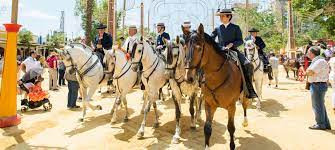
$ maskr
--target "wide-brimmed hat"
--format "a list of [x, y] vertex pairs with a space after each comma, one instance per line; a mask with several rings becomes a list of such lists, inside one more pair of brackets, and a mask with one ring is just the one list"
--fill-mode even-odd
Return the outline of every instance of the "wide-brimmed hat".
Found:
[[127, 28], [130, 29], [137, 29], [136, 25], [131, 25]]
[[165, 27], [165, 24], [163, 23], [157, 23], [157, 27], [160, 26], [161, 27]]
[[100, 23], [96, 29], [104, 29], [108, 27], [102, 23]]
[[216, 15], [217, 16], [226, 15], [230, 15], [228, 14], [232, 15], [232, 13], [233, 9], [218, 9]]
[[259, 30], [255, 28], [251, 28], [248, 32], [259, 32]]
[[181, 25], [184, 27], [191, 27], [191, 22], [190, 21], [186, 21]]

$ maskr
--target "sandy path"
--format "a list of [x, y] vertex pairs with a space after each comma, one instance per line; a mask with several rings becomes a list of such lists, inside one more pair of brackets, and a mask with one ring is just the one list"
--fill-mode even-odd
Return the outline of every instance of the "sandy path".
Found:
[[[67, 88], [63, 87], [59, 92], [50, 92], [52, 101], [54, 108], [49, 112], [45, 112], [41, 110], [35, 110], [22, 114], [22, 123], [17, 127], [4, 129], [0, 129], [0, 149], [39, 150], [49, 149], [55, 150], [72, 149], [77, 150], [96, 149], [100, 150], [121, 149], [204, 149], [203, 121], [195, 132], [190, 130], [190, 121], [188, 109], [188, 101], [183, 101], [182, 108], [182, 131], [180, 144], [170, 144], [175, 129], [174, 114], [174, 106], [172, 101], [166, 101], [161, 105], [158, 106], [161, 123], [159, 129], [153, 129], [154, 115], [153, 110], [149, 115], [144, 139], [139, 141], [136, 137], [136, 133], [142, 119], [142, 115], [140, 113], [142, 92], [137, 90], [128, 95], [128, 100], [130, 119], [126, 124], [122, 122], [124, 113], [123, 109], [118, 116], [118, 123], [111, 125], [110, 122], [111, 116], [109, 112], [114, 99], [112, 96], [103, 97], [99, 94], [96, 94], [94, 104], [100, 104], [104, 107], [102, 111], [88, 112], [88, 121], [81, 123], [77, 121], [81, 115], [81, 111], [70, 111], [66, 109], [66, 104]], [[285, 74], [281, 74], [279, 89], [263, 87], [263, 93], [262, 111], [258, 112], [253, 105], [248, 111], [249, 121], [249, 126], [245, 128], [241, 125], [243, 119], [242, 106], [238, 105], [235, 119], [236, 131], [235, 133], [237, 149], [260, 150], [277, 150], [281, 149], [294, 150], [331, 150], [335, 149], [335, 131], [317, 131], [309, 130], [308, 127], [314, 123], [314, 116], [311, 107], [311, 102], [309, 93], [304, 88], [304, 84], [283, 78]], [[215, 115], [214, 121], [213, 132], [211, 140], [211, 149], [229, 149], [229, 135], [226, 127], [227, 121], [227, 112], [219, 108]], [[335, 116], [331, 109], [331, 98], [330, 100], [331, 89], [328, 90], [326, 100], [326, 105], [331, 123], [333, 128], [335, 128]], [[202, 119], [205, 120], [204, 109], [202, 112]], [[47, 87], [47, 82], [44, 82], [44, 87]]]

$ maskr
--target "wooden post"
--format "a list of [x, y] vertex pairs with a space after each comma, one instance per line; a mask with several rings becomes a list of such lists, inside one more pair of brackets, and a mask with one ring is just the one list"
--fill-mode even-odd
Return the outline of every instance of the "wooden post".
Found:
[[142, 1], [141, 4], [141, 35], [144, 36], [144, 5]]
[[216, 10], [212, 9], [212, 31], [216, 30], [215, 29], [215, 11]]
[[114, 0], [109, 0], [108, 7], [108, 16], [107, 21], [108, 19], [107, 28], [108, 32], [112, 35], [113, 39], [113, 44], [115, 40], [114, 29], [114, 23], [115, 25], [114, 20], [115, 16], [114, 12], [115, 13], [114, 9], [115, 10]]
[[288, 43], [289, 41], [288, 46], [288, 47], [290, 51], [295, 49], [295, 41], [294, 32], [293, 21], [292, 6], [292, 0], [288, 0], [289, 17], [289, 35], [288, 39], [289, 37]]
[[125, 30], [125, 23], [126, 9], [126, 0], [124, 0], [123, 5], [123, 12], [122, 16], [123, 14], [122, 19], [122, 35], [125, 39], [124, 35], [125, 36], [124, 34]]
[[12, 10], [11, 14], [12, 12], [11, 17], [11, 23], [16, 24], [17, 24], [17, 19], [18, 21], [17, 17], [18, 19], [18, 0], [12, 0]]

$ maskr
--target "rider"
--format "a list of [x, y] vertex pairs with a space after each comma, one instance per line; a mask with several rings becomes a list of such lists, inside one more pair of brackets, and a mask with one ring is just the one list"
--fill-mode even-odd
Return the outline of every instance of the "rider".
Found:
[[156, 49], [160, 54], [166, 47], [166, 40], [170, 40], [170, 38], [169, 34], [165, 32], [165, 27], [164, 23], [158, 23], [157, 26], [157, 31], [159, 35], [157, 37]]
[[[183, 30], [187, 32], [191, 32], [191, 22], [190, 21], [186, 21], [180, 26], [184, 29]], [[185, 34], [181, 34], [180, 37], [180, 41], [182, 45], [185, 45], [186, 41], [185, 43], [186, 35]]]
[[133, 46], [137, 39], [137, 29], [135, 25], [130, 25], [128, 29], [128, 31], [129, 37], [127, 37], [121, 49], [123, 51], [126, 53], [129, 53], [129, 55], [132, 51]]
[[96, 29], [98, 30], [98, 34], [94, 40], [93, 44], [94, 48], [94, 50], [96, 54], [99, 58], [102, 64], [103, 64], [103, 59], [105, 54], [104, 53], [103, 49], [108, 50], [110, 50], [111, 49], [113, 45], [113, 41], [112, 36], [108, 33], [105, 32], [105, 30], [107, 27], [107, 26], [101, 23], [100, 23]]
[[234, 24], [230, 22], [232, 18], [232, 10], [230, 9], [220, 9], [222, 10], [218, 10], [217, 14], [215, 15], [220, 16], [220, 20], [222, 24], [218, 27], [216, 27], [211, 36], [215, 39], [217, 36], [218, 38], [220, 48], [221, 47], [222, 51], [232, 50], [236, 52], [237, 52], [239, 61], [241, 62], [241, 66], [244, 74], [245, 81], [248, 91], [247, 97], [250, 98], [254, 98], [258, 97], [254, 90], [252, 83], [252, 79], [253, 69], [252, 65], [246, 58], [238, 49], [238, 47], [242, 45], [243, 43], [242, 33], [239, 26]]
[[259, 30], [255, 28], [251, 28], [248, 32], [251, 34], [245, 38], [246, 42], [248, 40], [253, 40], [256, 45], [257, 50], [258, 48], [258, 53], [260, 57], [263, 62], [264, 66], [264, 72], [267, 72], [269, 64], [269, 61], [267, 57], [265, 52], [263, 51], [266, 46], [266, 45], [260, 36], [257, 36], [257, 35], [259, 31]]

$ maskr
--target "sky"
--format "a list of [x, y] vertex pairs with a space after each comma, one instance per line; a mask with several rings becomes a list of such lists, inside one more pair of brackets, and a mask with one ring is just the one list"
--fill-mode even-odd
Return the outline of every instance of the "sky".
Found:
[[[31, 31], [36, 35], [40, 35], [45, 36], [53, 30], [58, 30], [60, 26], [60, 21], [61, 11], [65, 11], [65, 31], [68, 37], [72, 37], [72, 32], [74, 37], [82, 35], [83, 33], [81, 26], [81, 18], [74, 15], [75, 0], [19, 0], [19, 9], [18, 24], [22, 24], [22, 28], [25, 28]], [[11, 10], [11, 0], [0, 0], [0, 24], [2, 24], [10, 22]], [[3, 26], [0, 27], [3, 29]]]
[[[209, 33], [212, 29], [211, 25], [212, 23], [212, 18], [211, 13], [219, 7], [224, 9], [224, 0], [144, 0], [145, 16], [144, 23], [145, 27], [148, 27], [148, 13], [150, 10], [150, 27], [151, 31], [155, 30], [154, 27], [158, 22], [164, 22], [167, 27], [167, 31], [173, 36], [179, 35], [181, 33], [180, 26], [184, 21], [191, 21], [194, 28], [202, 22], [205, 26], [205, 30]], [[45, 36], [53, 30], [59, 30], [61, 11], [65, 11], [65, 31], [70, 39], [72, 37], [82, 36], [84, 32], [81, 27], [81, 18], [74, 15], [75, 0], [19, 0], [19, 12], [18, 23], [35, 34]], [[126, 0], [126, 14], [125, 25], [135, 25], [140, 26], [140, 4], [141, 0]], [[6, 23], [10, 22], [11, 4], [11, 0], [0, 0], [0, 24]], [[238, 2], [242, 3], [246, 0], [226, 0], [228, 9], [230, 8], [232, 2]], [[121, 10], [123, 6], [123, 0], [117, 0], [117, 9]], [[219, 25], [218, 17], [215, 17], [215, 26]], [[269, 1], [271, 0], [249, 0], [252, 2]], [[221, 6], [217, 5], [221, 2]], [[0, 29], [4, 27], [1, 25]]]

